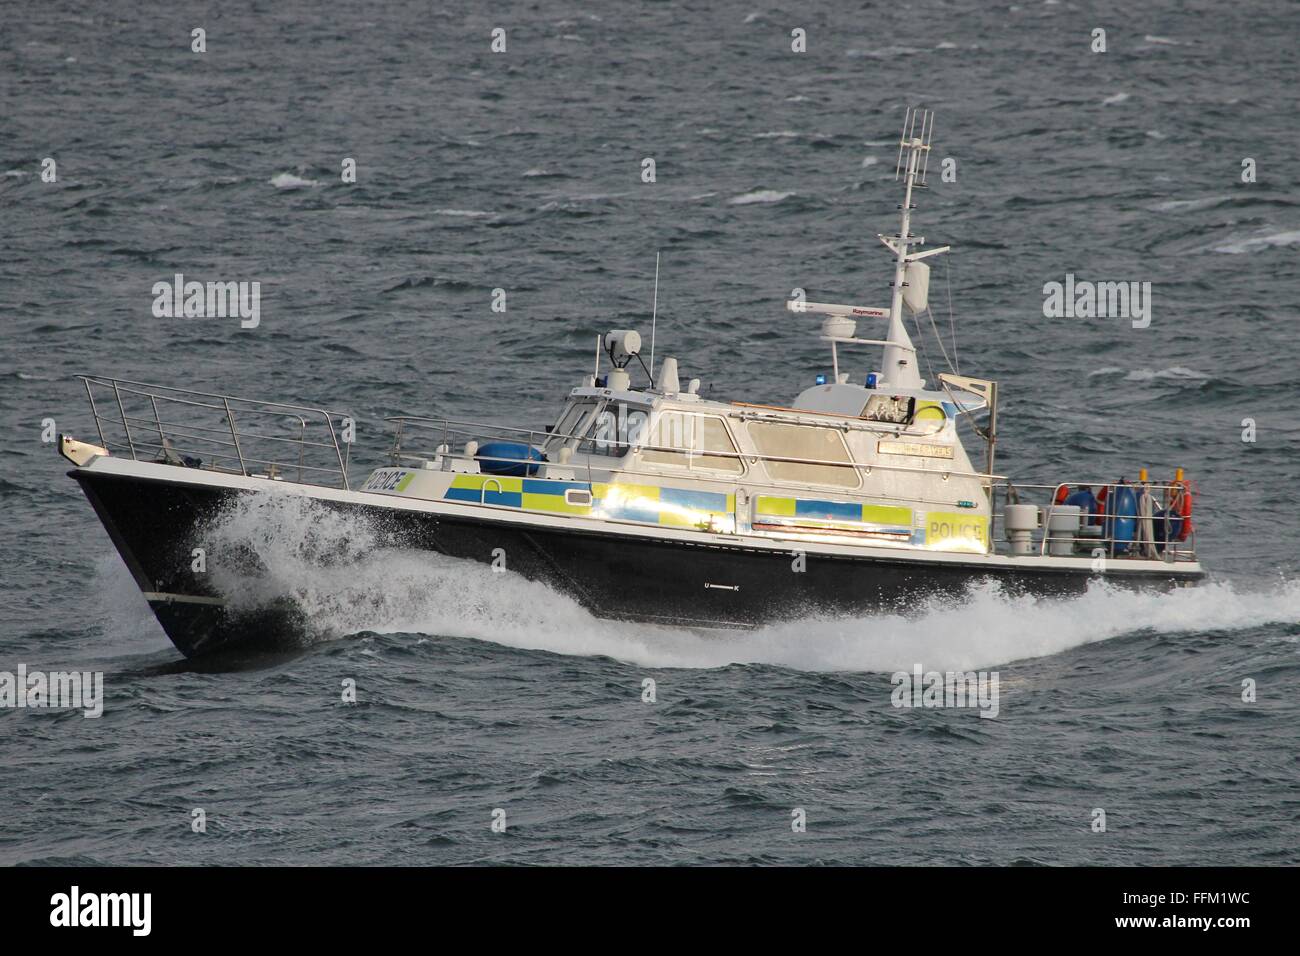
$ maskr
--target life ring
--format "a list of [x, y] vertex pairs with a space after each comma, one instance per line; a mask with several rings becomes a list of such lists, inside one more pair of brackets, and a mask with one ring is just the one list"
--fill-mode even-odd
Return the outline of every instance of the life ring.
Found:
[[1181, 519], [1179, 531], [1174, 540], [1184, 541], [1188, 538], [1192, 530], [1193, 491], [1189, 482], [1182, 480], [1175, 480], [1171, 485], [1168, 505], [1166, 509], [1167, 513], [1178, 515]]
[[915, 433], [927, 435], [936, 434], [946, 426], [948, 420], [948, 416], [941, 403], [928, 401], [917, 402], [909, 430]]

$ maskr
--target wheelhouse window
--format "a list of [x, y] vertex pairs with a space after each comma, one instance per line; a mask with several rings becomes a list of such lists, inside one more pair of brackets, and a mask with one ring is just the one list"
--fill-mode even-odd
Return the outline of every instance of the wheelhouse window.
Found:
[[859, 416], [869, 421], [901, 425], [908, 425], [913, 419], [916, 399], [905, 396], [871, 395]]
[[860, 417], [868, 421], [903, 426], [909, 433], [925, 435], [935, 434], [943, 430], [947, 424], [948, 418], [941, 401], [919, 400], [915, 397], [880, 395], [870, 396], [862, 411]]
[[669, 410], [660, 413], [649, 430], [646, 445], [653, 446], [642, 451], [642, 461], [649, 463], [694, 469], [706, 469], [735, 474], [743, 472], [743, 466], [724, 420], [720, 417]]
[[581, 450], [594, 454], [620, 458], [629, 451], [630, 446], [643, 441], [648, 419], [648, 410], [622, 402], [614, 403], [610, 402], [602, 408], [589, 429]]
[[567, 445], [584, 454], [621, 457], [629, 451], [630, 446], [643, 440], [648, 416], [646, 409], [622, 403], [587, 401], [576, 401], [566, 408], [547, 441], [547, 454], [554, 454]]
[[551, 432], [552, 437], [547, 440], [547, 453], [555, 453], [573, 438], [582, 438], [580, 430], [597, 406], [594, 401], [574, 401], [566, 408]]
[[[747, 426], [748, 434], [758, 452], [765, 457], [764, 465], [773, 480], [847, 488], [858, 488], [860, 479], [842, 435], [837, 429], [821, 426], [792, 423], [750, 421]], [[775, 461], [770, 458], [799, 459], [803, 461]]]

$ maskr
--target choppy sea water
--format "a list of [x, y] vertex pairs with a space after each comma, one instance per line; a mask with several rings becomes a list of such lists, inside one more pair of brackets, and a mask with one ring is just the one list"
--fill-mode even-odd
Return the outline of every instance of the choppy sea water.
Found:
[[[1282, 4], [954, 4], [822, 10], [712, 4], [478, 7], [272, 5], [6, 8], [0, 38], [1, 417], [10, 440], [0, 471], [0, 666], [105, 671], [104, 716], [0, 709], [0, 862], [207, 863], [1296, 863], [1299, 596], [1295, 503], [1298, 250], [1295, 7]], [[1098, 591], [1070, 603], [1010, 599], [989, 587], [900, 616], [810, 620], [727, 636], [598, 621], [560, 594], [489, 570], [364, 548], [364, 528], [291, 510], [270, 519], [274, 572], [330, 636], [295, 655], [217, 669], [180, 664], [41, 426], [88, 435], [91, 422], [73, 375], [88, 372], [343, 408], [358, 416], [361, 462], [382, 460], [385, 415], [407, 412], [542, 425], [588, 366], [598, 331], [648, 324], [656, 249], [662, 252], [658, 346], [716, 397], [786, 402], [827, 365], [814, 323], [781, 307], [795, 286], [819, 301], [885, 302], [890, 266], [874, 236], [895, 227], [894, 139], [914, 89], [938, 112], [935, 156], [956, 159], [957, 178], [919, 196], [914, 232], [955, 247], [935, 268], [931, 295], [942, 328], [950, 287], [962, 370], [1003, 383], [999, 469], [1029, 482], [1186, 470], [1198, 482], [1198, 547], [1215, 580], [1200, 591], [1148, 597]], [[261, 323], [153, 318], [151, 286], [174, 275], [262, 282]], [[1001, 676], [1000, 713], [892, 708], [890, 672], [994, 668]], [[1152, 323], [1043, 317], [1043, 284], [1066, 277], [1152, 282]], [[322, 540], [356, 552], [348, 571], [318, 560]], [[789, 52], [793, 28], [807, 30], [808, 53]], [[506, 29], [507, 52], [490, 52], [492, 28]], [[340, 182], [342, 159], [356, 159], [357, 183]], [[207, 53], [190, 52], [193, 28], [206, 29]], [[358, 704], [340, 703], [342, 681], [356, 681]], [[1094, 28], [1107, 29], [1107, 52], [1090, 52]], [[656, 183], [640, 181], [644, 158], [656, 159]], [[807, 832], [791, 832], [792, 809], [806, 811]], [[1257, 182], [1240, 181], [1244, 158], [1256, 160]], [[206, 811], [207, 833], [191, 832], [193, 809]], [[507, 313], [490, 309], [495, 288], [507, 290]], [[41, 181], [44, 158], [57, 161], [57, 182]]]

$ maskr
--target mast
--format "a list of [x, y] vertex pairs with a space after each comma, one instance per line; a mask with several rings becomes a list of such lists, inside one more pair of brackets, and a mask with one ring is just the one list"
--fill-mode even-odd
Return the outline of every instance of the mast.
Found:
[[899, 234], [894, 237], [880, 236], [881, 241], [895, 253], [896, 259], [887, 340], [891, 343], [884, 348], [882, 374], [886, 385], [899, 388], [922, 388], [923, 384], [916, 361], [916, 353], [903, 321], [904, 289], [906, 282], [908, 262], [916, 257], [909, 256], [910, 245], [924, 241], [910, 234], [913, 189], [917, 186], [924, 187], [934, 120], [933, 111], [909, 108], [906, 113], [896, 169], [896, 179], [902, 173], [905, 184], [904, 202], [901, 207]]
[[[915, 314], [927, 309], [929, 269], [921, 260], [948, 251], [951, 247], [943, 246], [921, 251], [908, 251], [925, 240], [909, 233], [914, 188], [926, 188], [926, 176], [934, 119], [933, 111], [909, 107], [906, 112], [896, 168], [896, 180], [901, 174], [905, 181], [904, 203], [900, 207], [899, 236], [878, 235], [879, 240], [896, 255], [890, 309], [808, 302], [800, 298], [787, 301], [787, 310], [798, 313], [818, 313], [829, 317], [823, 324], [821, 339], [831, 343], [835, 382], [840, 383], [837, 344], [873, 345], [883, 347], [881, 378], [875, 387], [924, 390], [925, 386], [916, 359], [916, 349], [904, 325], [904, 306]], [[890, 322], [884, 339], [855, 338], [856, 318], [887, 318]]]

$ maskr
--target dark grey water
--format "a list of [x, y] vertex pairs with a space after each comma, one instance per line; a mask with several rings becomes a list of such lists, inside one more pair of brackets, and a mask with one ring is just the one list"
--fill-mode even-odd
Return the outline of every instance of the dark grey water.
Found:
[[[1297, 7], [1161, 2], [1136, 5], [922, 3], [789, 8], [715, 3], [465, 6], [251, 3], [0, 6], [0, 317], [4, 321], [0, 413], [9, 441], [0, 471], [0, 668], [104, 669], [104, 717], [0, 709], [0, 862], [472, 862], [1297, 863], [1297, 783], [1297, 381]], [[291, 515], [277, 525], [276, 571], [336, 639], [242, 670], [181, 667], [52, 446], [41, 442], [42, 419], [83, 435], [91, 426], [73, 375], [88, 372], [344, 408], [359, 417], [361, 455], [377, 461], [386, 444], [381, 418], [401, 411], [543, 424], [587, 366], [598, 331], [647, 323], [656, 249], [664, 252], [658, 347], [719, 396], [785, 402], [826, 366], [812, 321], [781, 308], [795, 286], [824, 301], [885, 301], [890, 267], [874, 236], [895, 226], [894, 142], [904, 107], [922, 91], [938, 114], [935, 157], [954, 157], [959, 176], [921, 196], [914, 231], [956, 249], [933, 275], [941, 323], [950, 281], [963, 371], [1002, 381], [1001, 469], [1034, 482], [1185, 467], [1199, 485], [1198, 544], [1216, 583], [1196, 593], [1143, 597], [1098, 593], [1059, 605], [978, 592], [905, 619], [814, 620], [726, 638], [594, 620], [559, 594], [485, 571], [384, 552], [342, 573], [314, 564]], [[994, 667], [1002, 678], [1000, 714], [891, 708], [889, 671]], [[261, 323], [153, 318], [151, 286], [174, 275], [263, 283]], [[1044, 318], [1042, 286], [1065, 277], [1152, 282], [1152, 322]], [[339, 524], [312, 533], [355, 543], [359, 530]], [[338, 702], [343, 680], [357, 681], [359, 705]], [[808, 53], [790, 53], [791, 29], [807, 30]], [[1107, 53], [1089, 52], [1093, 28], [1107, 29]], [[490, 30], [507, 30], [507, 52], [490, 53]], [[207, 29], [207, 53], [189, 51], [194, 27]], [[1108, 833], [1090, 832], [1093, 808], [1106, 809]], [[344, 157], [357, 160], [357, 183], [339, 181]], [[508, 313], [491, 312], [492, 289], [507, 290]], [[807, 811], [807, 833], [791, 832], [791, 809]], [[640, 182], [643, 158], [656, 159], [657, 182]], [[202, 807], [208, 833], [191, 833], [191, 810]], [[1241, 183], [1244, 158], [1257, 161], [1258, 182]], [[493, 809], [507, 811], [507, 833], [490, 831]], [[57, 161], [57, 182], [41, 181], [43, 158]], [[644, 679], [657, 681], [657, 703], [641, 702]], [[1256, 680], [1258, 701], [1241, 702], [1244, 679]]]

